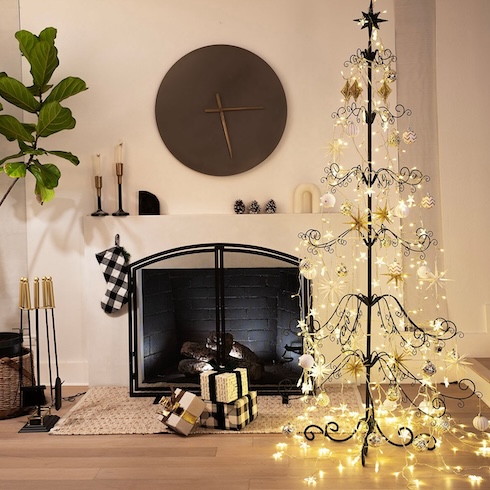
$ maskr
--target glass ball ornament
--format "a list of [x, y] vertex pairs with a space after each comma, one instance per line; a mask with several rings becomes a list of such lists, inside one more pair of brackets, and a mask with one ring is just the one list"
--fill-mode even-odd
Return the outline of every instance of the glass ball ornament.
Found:
[[484, 431], [488, 428], [489, 424], [489, 420], [485, 417], [480, 414], [473, 419], [473, 425], [476, 429], [480, 431]]
[[296, 433], [296, 429], [294, 425], [290, 423], [288, 423], [281, 427], [281, 429], [282, 433], [287, 437], [293, 437]]
[[410, 128], [409, 128], [403, 133], [402, 137], [405, 144], [412, 144], [416, 141], [417, 137], [416, 133]]
[[310, 259], [306, 258], [305, 258], [300, 261], [299, 268], [300, 273], [307, 279], [312, 279], [316, 276], [317, 272], [316, 268], [314, 264]]
[[346, 127], [345, 130], [346, 135], [350, 137], [353, 137], [358, 136], [359, 132], [359, 127], [355, 124], [353, 122], [349, 122]]
[[425, 435], [419, 435], [414, 438], [412, 445], [417, 451], [422, 452], [428, 450], [429, 446], [429, 438]]
[[399, 218], [405, 218], [408, 216], [409, 212], [409, 207], [403, 202], [401, 202], [394, 208], [393, 213], [394, 215]]
[[367, 442], [370, 447], [375, 447], [373, 448], [380, 447], [385, 442], [385, 438], [382, 436], [377, 432], [371, 432], [367, 437]]
[[336, 200], [335, 196], [331, 193], [326, 192], [321, 198], [321, 205], [325, 208], [332, 208], [336, 205]]
[[380, 245], [385, 248], [387, 248], [391, 246], [392, 242], [391, 238], [387, 236], [380, 238]]
[[389, 273], [393, 275], [397, 275], [402, 274], [403, 270], [402, 265], [399, 263], [395, 261], [388, 265], [388, 269]]
[[435, 206], [435, 199], [429, 194], [426, 195], [428, 196], [424, 196], [421, 201], [421, 207], [426, 208], [424, 209], [429, 209]]
[[398, 405], [397, 401], [391, 400], [387, 399], [385, 399], [382, 405], [384, 409], [390, 412], [396, 409]]
[[400, 137], [398, 131], [394, 130], [389, 134], [388, 139], [388, 145], [392, 146], [393, 147], [398, 147], [400, 143]]
[[437, 371], [437, 369], [435, 365], [429, 360], [427, 360], [422, 368], [422, 370], [424, 373], [426, 375], [430, 377], [434, 375]]
[[342, 204], [340, 207], [340, 212], [344, 215], [348, 215], [352, 212], [353, 206], [353, 205], [351, 202], [347, 201], [343, 203]]
[[388, 69], [385, 73], [385, 78], [389, 83], [393, 82], [397, 80], [397, 73], [396, 71], [392, 69]]
[[326, 407], [328, 406], [330, 402], [330, 398], [326, 392], [322, 391], [317, 395], [316, 400], [316, 404], [321, 407]]
[[435, 426], [437, 430], [444, 433], [449, 431], [451, 427], [451, 420], [449, 416], [445, 415], [435, 420]]
[[388, 388], [386, 392], [386, 396], [387, 400], [397, 402], [400, 398], [401, 394], [399, 386], [395, 384], [391, 384]]
[[298, 363], [301, 368], [306, 369], [310, 369], [313, 367], [314, 363], [314, 359], [312, 355], [310, 354], [302, 354], [298, 359]]
[[427, 265], [421, 265], [417, 270], [417, 276], [421, 279], [429, 279], [432, 275], [432, 273], [430, 269]]
[[348, 270], [346, 266], [342, 263], [340, 265], [336, 267], [336, 273], [338, 277], [346, 277], [348, 274]]

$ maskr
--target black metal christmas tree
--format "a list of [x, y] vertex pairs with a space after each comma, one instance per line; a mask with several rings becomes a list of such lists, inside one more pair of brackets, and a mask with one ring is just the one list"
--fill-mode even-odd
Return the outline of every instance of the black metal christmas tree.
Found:
[[[390, 50], [373, 46], [382, 20], [374, 11], [372, 0], [368, 9], [356, 22], [369, 33], [367, 49], [357, 51], [344, 65], [354, 69], [356, 76], [347, 76], [342, 90], [344, 105], [332, 115], [343, 136], [332, 143], [332, 157], [322, 179], [328, 190], [322, 201], [328, 207], [335, 205], [336, 195], [344, 194], [352, 186], [358, 198], [346, 200], [340, 207], [341, 213], [347, 217], [349, 228], [337, 235], [312, 228], [300, 235], [305, 253], [299, 272], [320, 284], [319, 278], [332, 272], [336, 279], [327, 281], [323, 293], [336, 300], [320, 315], [317, 297], [305, 302], [312, 307], [306, 314], [307, 321], [298, 322], [305, 352], [312, 358], [305, 366], [302, 379], [305, 392], [324, 393], [328, 391], [328, 383], [339, 380], [348, 375], [365, 377], [365, 410], [350, 427], [334, 419], [324, 426], [310, 425], [304, 430], [305, 438], [312, 441], [319, 432], [333, 441], [344, 442], [356, 436], [361, 442], [361, 459], [364, 466], [369, 447], [377, 447], [385, 443], [401, 447], [412, 447], [419, 451], [430, 451], [436, 448], [443, 433], [449, 430], [452, 421], [445, 402], [454, 396], [444, 392], [444, 385], [435, 381], [439, 363], [448, 368], [464, 367], [464, 359], [451, 344], [461, 335], [454, 323], [442, 317], [426, 321], [414, 320], [404, 304], [399, 293], [407, 276], [398, 260], [385, 264], [380, 256], [396, 249], [402, 257], [416, 257], [414, 263], [420, 290], [430, 289], [437, 296], [437, 288], [443, 287], [444, 273], [433, 272], [427, 261], [427, 249], [438, 246], [432, 232], [421, 225], [408, 231], [396, 223], [403, 223], [412, 207], [428, 210], [435, 204], [430, 196], [425, 196], [417, 206], [414, 195], [430, 179], [420, 171], [400, 164], [397, 158], [387, 158], [389, 165], [378, 168], [373, 161], [373, 134], [380, 134], [384, 145], [399, 153], [399, 144], [411, 145], [417, 137], [410, 127], [400, 136], [397, 126], [400, 119], [411, 115], [411, 111], [399, 103], [391, 110], [388, 100], [397, 77], [394, 67], [396, 58]], [[355, 242], [364, 248], [362, 258], [366, 265], [366, 290], [343, 294], [347, 269], [343, 263], [329, 268], [328, 263], [338, 257], [338, 248]], [[337, 162], [343, 138], [354, 140], [360, 133], [360, 125], [364, 131], [362, 150], [362, 164], [345, 169]], [[460, 402], [475, 395], [481, 397], [471, 380], [456, 375]], [[386, 427], [377, 415], [381, 408], [391, 413], [398, 412], [397, 420]], [[331, 340], [339, 346], [340, 352], [329, 360], [324, 351], [324, 340]], [[378, 292], [380, 275], [386, 276], [390, 292]], [[419, 386], [416, 396], [410, 397], [405, 388], [406, 383]], [[376, 331], [385, 344], [373, 346]], [[397, 200], [396, 207], [391, 205], [389, 197], [394, 194]], [[377, 273], [381, 265], [388, 267], [385, 274]], [[446, 388], [451, 380], [445, 375]]]

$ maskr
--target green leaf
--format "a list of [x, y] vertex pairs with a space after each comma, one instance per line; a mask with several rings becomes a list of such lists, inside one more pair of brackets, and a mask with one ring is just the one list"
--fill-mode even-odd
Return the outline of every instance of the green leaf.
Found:
[[28, 167], [29, 172], [33, 174], [38, 184], [47, 189], [52, 189], [57, 187], [61, 173], [59, 169], [53, 164], [42, 164], [36, 161]]
[[14, 117], [10, 115], [0, 115], [0, 133], [4, 135], [9, 141], [17, 140], [21, 141], [34, 142], [35, 140], [33, 135], [26, 129], [26, 125], [22, 124]]
[[55, 193], [53, 189], [48, 189], [38, 182], [36, 182], [35, 191], [36, 198], [38, 202], [42, 205], [46, 202], [50, 201], [55, 197]]
[[78, 166], [80, 162], [78, 157], [69, 152], [53, 150], [54, 151], [47, 151], [47, 153], [63, 158], [69, 161], [76, 166]]
[[40, 104], [23, 84], [19, 81], [13, 78], [6, 76], [0, 78], [0, 96], [17, 107], [31, 113], [34, 113], [40, 109]]
[[37, 134], [41, 137], [46, 137], [54, 133], [67, 129], [75, 128], [76, 122], [72, 115], [71, 111], [67, 108], [63, 108], [58, 102], [55, 101], [44, 104], [39, 113], [39, 117], [37, 127]]
[[35, 87], [39, 90], [36, 92], [41, 94], [59, 63], [57, 55], [57, 50], [54, 44], [57, 32], [55, 28], [49, 27], [40, 32], [39, 37], [26, 30], [21, 30], [16, 33], [15, 36], [19, 42], [19, 47], [22, 53], [31, 66], [31, 73], [33, 77]]
[[45, 102], [57, 101], [60, 102], [65, 99], [83, 91], [87, 90], [86, 83], [82, 79], [75, 77], [67, 77], [57, 84], [46, 99]]
[[28, 87], [27, 88], [31, 94], [38, 97], [46, 92], [50, 89], [51, 89], [53, 85], [52, 84], [48, 84], [42, 87], [37, 87], [36, 85], [32, 85]]
[[38, 37], [41, 41], [45, 41], [50, 43], [54, 45], [57, 33], [57, 29], [53, 27], [47, 27], [41, 31]]
[[46, 154], [46, 150], [45, 150], [41, 148], [34, 148], [21, 141], [19, 141], [19, 147], [21, 151], [23, 154], [36, 155], [41, 155]]
[[6, 163], [4, 166], [4, 170], [6, 174], [10, 177], [15, 178], [22, 178], [26, 176], [26, 166], [24, 162], [9, 162], [11, 163]]
[[0, 162], [0, 166], [7, 162], [7, 161], [19, 158], [23, 158], [24, 154], [22, 151], [21, 151], [16, 154], [7, 156], [1, 159]]
[[26, 59], [30, 62], [30, 53], [34, 45], [37, 44], [38, 40], [37, 36], [26, 30], [21, 30], [16, 32], [15, 36], [19, 43], [19, 48]]
[[30, 52], [30, 56], [31, 72], [35, 86], [39, 87], [40, 90], [48, 83], [54, 71], [59, 64], [56, 47], [48, 42], [44, 41], [40, 41], [33, 46]]

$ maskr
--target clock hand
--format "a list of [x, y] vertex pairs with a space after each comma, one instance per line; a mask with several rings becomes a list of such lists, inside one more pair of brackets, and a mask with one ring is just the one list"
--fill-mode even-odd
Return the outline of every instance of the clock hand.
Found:
[[223, 129], [228, 149], [231, 160], [233, 157], [231, 143], [227, 127], [226, 120], [222, 105], [221, 100], [219, 93], [216, 93], [216, 99], [220, 116], [221, 122]]
[[218, 108], [206, 109], [205, 107], [204, 112], [207, 113], [219, 113], [221, 122], [223, 129], [227, 145], [230, 158], [233, 158], [231, 143], [225, 117], [225, 112], [230, 111], [256, 110], [264, 109], [264, 106], [253, 106], [231, 107], [223, 107], [219, 93], [215, 93]]
[[241, 107], [224, 107], [220, 109], [204, 109], [205, 114], [206, 113], [214, 113], [232, 111], [254, 110], [264, 109], [264, 106], [245, 106]]

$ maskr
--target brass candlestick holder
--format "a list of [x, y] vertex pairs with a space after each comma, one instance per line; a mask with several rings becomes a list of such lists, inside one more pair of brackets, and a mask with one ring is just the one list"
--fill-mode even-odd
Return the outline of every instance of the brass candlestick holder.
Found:
[[102, 210], [101, 201], [102, 180], [102, 176], [98, 175], [94, 177], [95, 182], [95, 186], [97, 193], [97, 210], [90, 215], [92, 216], [106, 216], [109, 214], [108, 213]]
[[122, 209], [122, 187], [123, 167], [123, 163], [116, 163], [116, 173], [118, 180], [118, 201], [119, 207], [117, 211], [111, 214], [114, 216], [126, 216], [130, 214]]

